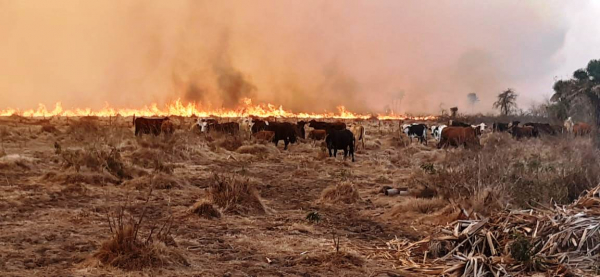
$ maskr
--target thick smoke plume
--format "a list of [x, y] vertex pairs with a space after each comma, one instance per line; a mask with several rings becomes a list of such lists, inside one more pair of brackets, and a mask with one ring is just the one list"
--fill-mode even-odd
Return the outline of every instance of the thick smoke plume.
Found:
[[461, 107], [468, 111], [468, 93], [477, 93], [480, 100], [474, 107], [475, 111], [488, 112], [496, 94], [509, 87], [516, 89], [523, 107], [550, 94], [554, 78], [570, 72], [600, 54], [582, 51], [581, 45], [587, 45], [584, 49], [600, 49], [599, 30], [596, 20], [600, 5], [593, 2], [533, 1], [397, 1], [393, 0], [363, 1], [290, 0], [276, 1], [131, 0], [127, 1], [88, 1], [66, 0], [30, 1], [0, 1], [0, 94], [0, 107], [31, 108], [40, 103], [50, 105], [61, 100], [65, 107], [101, 108], [107, 103], [114, 107], [136, 107], [155, 102], [160, 104], [178, 99], [199, 102], [209, 108], [234, 107], [245, 97], [252, 98], [254, 103], [269, 102], [296, 111], [335, 111], [338, 105], [360, 112], [391, 110], [414, 113], [437, 113], [440, 108]]

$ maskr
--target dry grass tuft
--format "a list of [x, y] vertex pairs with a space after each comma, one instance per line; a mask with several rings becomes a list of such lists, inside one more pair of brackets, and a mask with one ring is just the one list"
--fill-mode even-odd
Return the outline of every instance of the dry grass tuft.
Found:
[[258, 192], [253, 184], [250, 183], [248, 179], [241, 179], [234, 176], [215, 175], [214, 176], [214, 180], [210, 187], [209, 196], [210, 201], [216, 205], [222, 208], [224, 212], [239, 214], [264, 214], [266, 209], [259, 196]]
[[185, 258], [175, 250], [168, 247], [174, 243], [170, 233], [172, 226], [172, 218], [168, 220], [159, 228], [151, 228], [148, 235], [143, 237], [140, 231], [146, 210], [145, 206], [139, 219], [136, 220], [132, 218], [127, 222], [125, 222], [124, 215], [124, 210], [123, 206], [115, 217], [107, 216], [112, 235], [110, 239], [104, 242], [94, 255], [87, 262], [87, 264], [93, 264], [98, 262], [102, 265], [112, 266], [126, 270], [141, 270], [150, 267], [154, 267], [178, 265], [188, 266], [189, 264]]
[[237, 152], [242, 154], [263, 155], [271, 154], [274, 155], [280, 153], [280, 152], [275, 146], [271, 144], [267, 145], [261, 144], [254, 144], [250, 145], [243, 145], [236, 149]]
[[325, 151], [318, 151], [316, 154], [316, 160], [322, 161], [323, 160], [327, 159], [329, 156], [327, 152]]
[[208, 219], [221, 218], [221, 213], [218, 209], [213, 206], [213, 204], [208, 201], [204, 200], [202, 200], [197, 202], [190, 208], [189, 212], [190, 212], [204, 218]]
[[405, 198], [403, 202], [395, 206], [392, 210], [391, 214], [399, 216], [405, 213], [410, 212], [414, 212], [424, 214], [429, 214], [440, 210], [447, 206], [449, 202], [441, 198]]
[[322, 193], [320, 201], [322, 203], [339, 204], [343, 203], [344, 204], [352, 204], [358, 202], [360, 198], [358, 190], [352, 183], [347, 182], [343, 182], [336, 185], [327, 187]]

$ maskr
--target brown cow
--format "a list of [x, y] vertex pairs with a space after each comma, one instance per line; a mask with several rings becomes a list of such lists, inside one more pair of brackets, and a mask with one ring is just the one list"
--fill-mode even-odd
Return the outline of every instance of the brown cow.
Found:
[[313, 129], [315, 130], [311, 130], [308, 135], [308, 138], [313, 140], [313, 144], [317, 142], [316, 141], [325, 139], [327, 135], [327, 132], [324, 130]]
[[165, 120], [161, 125], [161, 131], [165, 136], [169, 136], [173, 134], [175, 130], [173, 123], [169, 120]]
[[578, 123], [573, 126], [573, 132], [575, 136], [580, 136], [589, 135], [591, 132], [591, 127], [589, 124], [585, 123]]
[[141, 136], [144, 134], [152, 134], [156, 136], [160, 135], [163, 122], [169, 120], [169, 117], [159, 118], [152, 118], [140, 117], [136, 118], [134, 114], [133, 121], [135, 128], [135, 136]]
[[271, 131], [258, 131], [252, 135], [256, 140], [265, 141], [272, 141], [275, 135], [275, 132]]
[[475, 129], [469, 126], [470, 127], [448, 127], [444, 128], [442, 132], [440, 141], [437, 146], [439, 150], [439, 148], [444, 148], [448, 146], [452, 146], [457, 147], [462, 145], [466, 147], [475, 146], [480, 146], [480, 141]]
[[364, 126], [360, 125], [355, 125], [351, 127], [350, 126], [350, 130], [353, 134], [355, 139], [355, 143], [354, 148], [357, 151], [359, 142], [362, 142], [362, 148], [365, 149], [365, 143], [364, 139], [365, 135], [365, 130]]
[[538, 137], [539, 133], [537, 129], [532, 126], [526, 126], [522, 127], [514, 125], [509, 129], [509, 133], [513, 136], [512, 137], [517, 139], [526, 138]]

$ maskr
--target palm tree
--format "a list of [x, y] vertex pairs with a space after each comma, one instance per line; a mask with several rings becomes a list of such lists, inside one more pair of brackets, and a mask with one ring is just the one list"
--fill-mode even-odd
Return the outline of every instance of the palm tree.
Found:
[[518, 95], [517, 95], [513, 89], [510, 88], [505, 91], [499, 94], [498, 96], [498, 100], [493, 104], [493, 108], [500, 109], [501, 115], [505, 116], [510, 114], [517, 108], [516, 101]]

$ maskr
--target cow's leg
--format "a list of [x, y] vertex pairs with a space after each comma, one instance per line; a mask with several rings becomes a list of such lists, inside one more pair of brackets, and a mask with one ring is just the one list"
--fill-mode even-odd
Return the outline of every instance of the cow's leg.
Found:
[[332, 150], [330, 146], [328, 145], [329, 158], [330, 157], [332, 157]]
[[346, 160], [348, 152], [347, 148], [349, 147], [345, 147], [343, 150], [344, 154], [344, 162]]
[[289, 142], [288, 138], [286, 138], [284, 139], [285, 147], [284, 145], [284, 150], [287, 150]]
[[354, 159], [354, 149], [355, 151], [354, 146], [353, 148], [351, 144], [349, 151], [352, 158], [352, 162], [356, 161]]
[[337, 149], [338, 151], [337, 147], [334, 147], [334, 157], [337, 157]]

